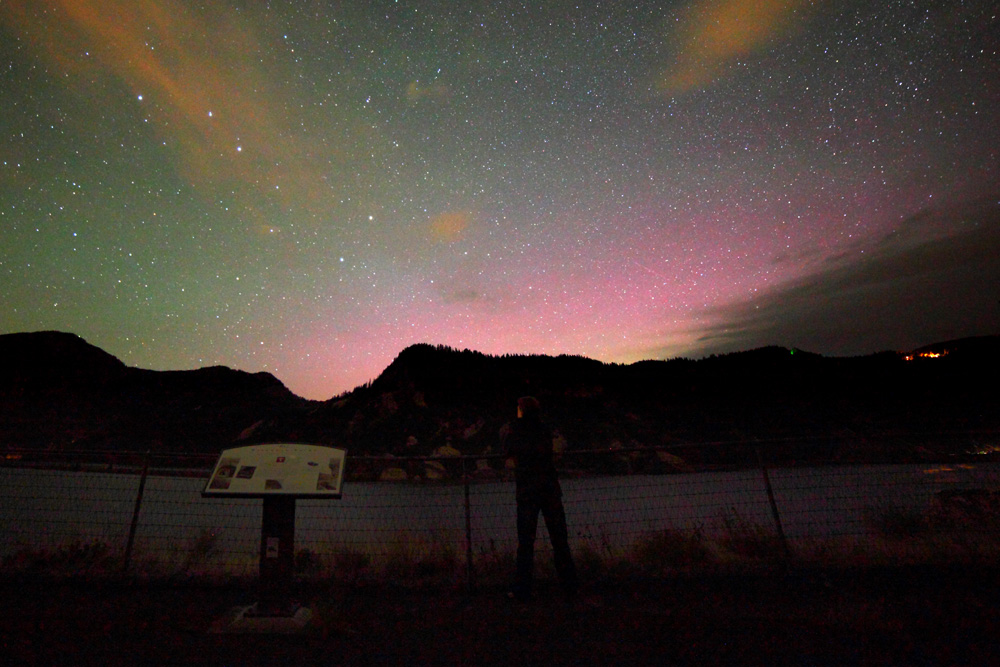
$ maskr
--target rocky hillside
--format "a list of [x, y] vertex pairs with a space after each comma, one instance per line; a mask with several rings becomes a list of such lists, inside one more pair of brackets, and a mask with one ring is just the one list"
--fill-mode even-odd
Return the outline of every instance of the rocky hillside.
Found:
[[[1000, 365], [1000, 338], [991, 337], [941, 343], [923, 350], [930, 357], [890, 352], [855, 358], [827, 358], [796, 350], [772, 347], [697, 360], [647, 361], [629, 365], [604, 364], [586, 358], [530, 356], [497, 357], [422, 344], [405, 349], [376, 381], [337, 400], [325, 403], [298, 424], [304, 438], [340, 443], [354, 450], [406, 454], [430, 454], [443, 447], [467, 453], [495, 452], [503, 425], [513, 417], [517, 396], [534, 394], [570, 449], [602, 449], [781, 439], [819, 439], [828, 448], [842, 448], [845, 441], [874, 448], [893, 442], [911, 453], [946, 441], [939, 433], [1000, 432], [1000, 390], [992, 379]], [[847, 453], [854, 458], [899, 458], [899, 448], [889, 452]], [[698, 457], [712, 456], [702, 449]]]
[[[164, 372], [134, 369], [70, 333], [43, 332], [0, 336], [0, 447], [218, 452], [225, 447], [267, 441], [312, 442], [346, 447], [354, 454], [422, 455], [438, 452], [495, 453], [501, 429], [513, 417], [517, 396], [534, 394], [570, 450], [670, 446], [682, 447], [687, 443], [745, 443], [786, 438], [795, 443], [807, 438], [832, 458], [884, 459], [913, 458], [936, 447], [968, 448], [969, 436], [954, 444], [939, 433], [987, 433], [973, 438], [974, 446], [1000, 447], [1000, 389], [995, 379], [1000, 360], [1000, 336], [939, 343], [905, 354], [889, 352], [854, 358], [827, 358], [797, 350], [772, 347], [697, 360], [647, 361], [629, 365], [606, 364], [582, 357], [497, 356], [420, 344], [405, 349], [375, 381], [327, 402], [307, 401], [291, 394], [275, 377], [265, 373], [251, 374], [220, 367]], [[726, 444], [684, 453], [686, 457], [726, 459], [734, 445]], [[802, 444], [790, 443], [786, 458], [804, 457]], [[879, 450], [893, 442], [892, 452]]]

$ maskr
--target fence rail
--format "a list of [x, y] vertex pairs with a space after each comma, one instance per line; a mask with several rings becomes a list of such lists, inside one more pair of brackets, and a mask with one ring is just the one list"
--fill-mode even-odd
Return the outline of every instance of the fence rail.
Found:
[[[981, 436], [968, 436], [967, 455], [897, 463], [852, 463], [845, 452], [857, 451], [860, 443], [789, 442], [685, 444], [673, 448], [566, 452], [559, 461], [573, 551], [584, 573], [637, 572], [659, 574], [703, 568], [749, 567], [780, 562], [846, 562], [983, 561], [1000, 555], [1000, 466]], [[254, 576], [257, 570], [262, 502], [252, 499], [205, 499], [200, 496], [216, 457], [136, 452], [51, 452], [7, 450], [0, 453], [0, 572], [69, 576], [194, 577]], [[349, 457], [342, 500], [298, 500], [296, 520], [296, 571], [305, 578], [332, 577], [355, 582], [374, 579], [474, 581], [507, 576], [516, 544], [512, 472], [503, 456]], [[551, 570], [547, 538], [543, 524], [539, 531], [540, 569]], [[817, 447], [827, 455], [817, 460]]]

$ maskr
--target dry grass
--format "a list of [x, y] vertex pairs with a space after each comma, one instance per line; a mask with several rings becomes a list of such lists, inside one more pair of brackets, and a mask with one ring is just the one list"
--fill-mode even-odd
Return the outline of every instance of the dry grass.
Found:
[[[574, 536], [572, 546], [578, 568], [584, 580], [611, 580], [636, 576], [661, 577], [685, 574], [758, 571], [799, 564], [814, 567], [864, 567], [899, 564], [993, 564], [1000, 555], [1000, 502], [990, 491], [974, 490], [954, 491], [921, 510], [885, 506], [868, 508], [862, 528], [850, 535], [796, 539], [784, 544], [772, 527], [750, 521], [733, 509], [720, 515], [709, 532], [700, 525], [642, 533], [628, 547], [593, 527], [584, 527]], [[357, 546], [333, 542], [296, 551], [295, 570], [298, 579], [335, 582], [352, 586], [393, 585], [416, 588], [441, 586], [456, 587], [470, 581], [461, 539], [451, 534], [404, 532], [395, 533], [387, 543]], [[258, 554], [225, 551], [217, 530], [206, 529], [173, 552], [133, 557], [128, 574], [131, 579], [192, 579], [221, 582], [235, 578], [255, 578]], [[49, 548], [22, 547], [2, 560], [2, 572], [65, 578], [116, 578], [122, 575], [122, 555], [105, 542], [74, 540]], [[513, 548], [490, 541], [472, 554], [472, 579], [477, 585], [504, 585], [510, 578], [514, 563]], [[539, 579], [555, 578], [549, 551], [541, 543], [535, 560]]]

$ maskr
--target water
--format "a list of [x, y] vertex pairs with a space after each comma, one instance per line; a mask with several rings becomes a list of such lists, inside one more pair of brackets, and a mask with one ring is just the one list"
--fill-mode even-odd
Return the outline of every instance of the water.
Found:
[[[610, 552], [625, 550], [642, 535], [667, 529], [700, 530], [705, 536], [717, 536], [737, 525], [774, 529], [775, 521], [760, 470], [675, 475], [600, 477], [563, 480], [564, 498], [572, 542]], [[781, 526], [790, 541], [843, 536], [866, 537], [875, 530], [873, 519], [890, 512], [927, 512], [934, 506], [936, 493], [951, 489], [1000, 489], [1000, 463], [950, 467], [910, 465], [845, 466], [769, 470]], [[466, 533], [464, 486], [460, 484], [408, 483], [347, 483], [341, 500], [299, 500], [296, 505], [296, 547], [327, 555], [348, 552], [403, 555], [442, 549], [464, 554]], [[22, 550], [53, 551], [70, 543], [106, 543], [112, 551], [124, 552], [140, 483], [138, 475], [4, 468], [0, 470], [0, 559]], [[262, 501], [254, 499], [202, 499], [203, 478], [159, 477], [151, 474], [147, 479], [135, 537], [133, 557], [137, 562], [165, 562], [171, 567], [198, 568], [213, 560], [237, 569], [254, 567], [258, 554]], [[512, 483], [499, 481], [471, 484], [469, 502], [473, 554], [510, 553], [516, 544]], [[548, 540], [540, 521], [540, 547]]]

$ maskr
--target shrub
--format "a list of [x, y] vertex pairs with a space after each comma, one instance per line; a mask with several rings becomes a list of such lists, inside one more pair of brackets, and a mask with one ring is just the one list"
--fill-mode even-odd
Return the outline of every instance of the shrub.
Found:
[[370, 574], [372, 559], [369, 554], [352, 549], [345, 549], [336, 552], [333, 556], [333, 576], [352, 585], [356, 585]]
[[769, 528], [749, 521], [740, 515], [734, 507], [722, 518], [724, 533], [719, 542], [720, 546], [729, 553], [741, 559], [758, 560], [779, 560], [785, 556], [785, 548], [777, 534]]
[[700, 524], [687, 532], [674, 529], [668, 529], [644, 534], [636, 542], [633, 548], [632, 560], [644, 572], [651, 574], [663, 574], [672, 570], [683, 570], [707, 565], [713, 561], [714, 556], [704, 537]]
[[75, 540], [51, 549], [41, 549], [24, 548], [5, 558], [3, 564], [4, 569], [27, 571], [38, 574], [48, 574], [69, 576], [106, 574], [120, 566], [120, 562], [107, 543], [94, 539], [89, 541]]
[[430, 583], [441, 583], [452, 578], [458, 570], [458, 555], [454, 543], [437, 533], [432, 533], [429, 539], [421, 537], [414, 538], [407, 533], [403, 533], [393, 542], [387, 553], [383, 571], [385, 580], [400, 583], [404, 585], [418, 586]]
[[201, 531], [199, 535], [190, 542], [186, 553], [175, 575], [186, 575], [201, 574], [196, 571], [199, 567], [203, 570], [208, 561], [218, 552], [218, 530], [206, 528]]

